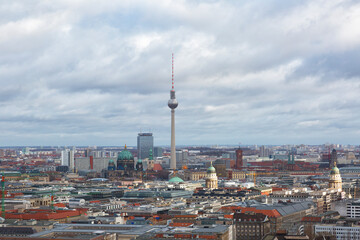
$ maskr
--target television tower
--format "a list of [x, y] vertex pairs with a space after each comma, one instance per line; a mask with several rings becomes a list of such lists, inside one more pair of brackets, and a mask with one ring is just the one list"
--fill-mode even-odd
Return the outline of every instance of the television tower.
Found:
[[170, 91], [170, 98], [168, 102], [168, 105], [171, 110], [171, 150], [170, 169], [176, 170], [176, 156], [175, 137], [175, 109], [178, 105], [178, 103], [175, 96], [174, 83], [174, 54], [172, 54], [172, 88]]

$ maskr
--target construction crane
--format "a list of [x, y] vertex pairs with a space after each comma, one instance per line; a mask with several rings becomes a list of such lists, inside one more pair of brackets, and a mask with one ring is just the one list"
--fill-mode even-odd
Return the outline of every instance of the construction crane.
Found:
[[271, 175], [275, 173], [273, 172], [257, 172], [253, 171], [249, 173], [246, 173], [246, 175], [254, 177], [253, 178], [254, 186], [256, 186], [256, 176], [267, 175]]

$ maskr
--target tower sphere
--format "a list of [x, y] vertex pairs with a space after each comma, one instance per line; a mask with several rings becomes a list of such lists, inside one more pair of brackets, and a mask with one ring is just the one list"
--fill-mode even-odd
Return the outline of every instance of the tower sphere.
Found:
[[168, 102], [168, 104], [169, 108], [174, 109], [178, 106], [178, 101], [177, 101], [175, 96], [175, 92], [176, 91], [172, 90], [170, 92], [170, 98]]
[[176, 99], [170, 99], [168, 102], [168, 104], [169, 108], [174, 109], [178, 106], [178, 103]]

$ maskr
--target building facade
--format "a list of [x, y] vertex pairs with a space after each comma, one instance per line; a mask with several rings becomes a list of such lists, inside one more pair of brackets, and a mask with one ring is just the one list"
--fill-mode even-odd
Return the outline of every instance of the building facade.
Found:
[[149, 152], [154, 150], [153, 143], [153, 134], [151, 133], [139, 133], [137, 138], [137, 142], [138, 158], [141, 159], [149, 158]]
[[154, 147], [154, 155], [155, 159], [158, 157], [162, 157], [163, 153], [163, 148], [161, 147]]
[[185, 180], [194, 181], [198, 181], [198, 180], [206, 178], [207, 174], [208, 173], [204, 170], [185, 170], [184, 173], [184, 178]]
[[360, 218], [360, 200], [359, 200], [352, 202], [348, 202], [346, 206], [346, 213], [347, 217], [354, 218]]
[[270, 221], [268, 217], [261, 213], [248, 212], [244, 213], [235, 213], [234, 215], [234, 219], [236, 238], [238, 240], [261, 240], [266, 234], [270, 232]]
[[62, 151], [61, 152], [61, 165], [70, 167], [69, 168], [69, 171], [73, 171], [75, 167], [74, 152], [73, 150], [66, 149]]
[[343, 226], [336, 224], [323, 224], [319, 225], [315, 225], [315, 236], [324, 237], [321, 239], [326, 239], [326, 237], [333, 237], [340, 240], [342, 239], [347, 240], [351, 240], [360, 239], [360, 226]]

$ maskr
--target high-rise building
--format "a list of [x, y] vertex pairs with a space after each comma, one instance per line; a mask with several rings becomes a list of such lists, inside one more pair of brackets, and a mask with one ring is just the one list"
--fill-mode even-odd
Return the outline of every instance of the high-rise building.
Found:
[[162, 157], [163, 153], [163, 148], [161, 147], [154, 147], [154, 156], [155, 158], [160, 157]]
[[66, 149], [62, 151], [61, 152], [61, 165], [66, 166], [68, 166], [70, 171], [73, 171], [75, 166], [74, 154], [75, 154], [73, 150]]
[[69, 153], [69, 171], [73, 172], [75, 167], [75, 157], [74, 159], [75, 152], [72, 150], [70, 150]]
[[67, 149], [63, 150], [61, 152], [61, 165], [65, 166], [69, 166], [69, 150]]
[[28, 147], [26, 147], [24, 153], [25, 155], [29, 155], [30, 153], [30, 148]]
[[153, 151], [153, 134], [151, 133], [139, 133], [137, 139], [137, 143], [138, 159], [142, 159], [149, 158], [150, 149], [152, 153]]
[[260, 157], [269, 157], [270, 153], [269, 149], [264, 146], [261, 146], [260, 149]]
[[89, 157], [91, 152], [91, 149], [88, 148], [84, 150], [84, 157]]
[[188, 150], [179, 150], [177, 151], [176, 152], [176, 168], [180, 169], [184, 167], [185, 166], [187, 166], [188, 162]]
[[170, 99], [168, 102], [168, 106], [171, 110], [171, 151], [170, 168], [172, 169], [176, 169], [176, 156], [175, 137], [175, 109], [178, 105], [178, 103], [175, 96], [174, 83], [174, 57], [172, 53], [172, 88], [170, 91]]

